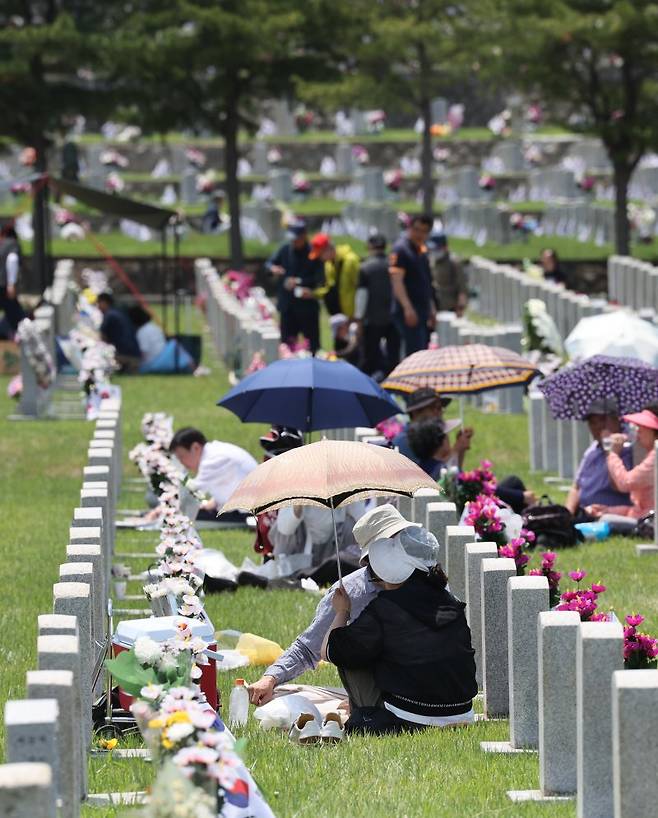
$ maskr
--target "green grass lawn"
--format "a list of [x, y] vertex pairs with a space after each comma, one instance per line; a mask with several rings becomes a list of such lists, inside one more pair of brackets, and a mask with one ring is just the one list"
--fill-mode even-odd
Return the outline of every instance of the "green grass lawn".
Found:
[[[504, 790], [538, 787], [538, 759], [533, 755], [495, 756], [480, 753], [479, 740], [501, 740], [507, 737], [506, 722], [482, 723], [461, 731], [431, 731], [407, 737], [352, 739], [336, 747], [296, 747], [279, 733], [261, 733], [252, 720], [243, 732], [248, 740], [245, 758], [278, 818], [387, 818], [394, 816], [445, 818], [570, 818], [576, 814], [574, 804], [510, 804]], [[5, 464], [0, 542], [3, 550], [0, 571], [4, 602], [0, 608], [0, 707], [8, 699], [24, 696], [26, 671], [36, 666], [36, 616], [51, 611], [52, 591], [65, 551], [69, 523], [80, 492], [82, 466], [93, 424], [67, 421], [10, 422], [5, 419], [14, 407], [5, 396], [6, 376], [0, 379], [0, 456]], [[260, 459], [258, 440], [261, 427], [241, 424], [234, 416], [214, 404], [229, 386], [224, 372], [208, 352], [209, 341], [206, 335], [206, 361], [213, 368], [210, 377], [148, 377], [118, 378], [124, 394], [124, 452], [140, 440], [139, 421], [145, 410], [172, 412], [176, 426], [197, 425], [209, 436], [230, 440], [246, 448]], [[647, 616], [646, 631], [658, 631], [658, 572], [653, 561], [637, 559], [632, 541], [613, 539], [561, 552], [558, 559], [559, 571], [582, 568], [607, 585], [604, 607], [614, 606], [620, 616], [635, 610]], [[310, 621], [317, 601], [311, 594], [296, 592], [243, 589], [207, 598], [207, 610], [216, 628], [249, 631], [286, 645]], [[467, 408], [466, 420], [477, 429], [468, 465], [487, 455], [493, 462], [498, 476], [518, 473], [538, 494], [547, 490], [541, 474], [528, 474], [526, 418], [489, 415]], [[151, 764], [97, 755], [89, 761], [91, 791], [126, 791], [148, 787], [154, 773]], [[234, 563], [252, 555], [252, 535], [238, 532], [203, 532], [204, 544], [221, 549]], [[119, 532], [117, 539], [117, 554], [153, 549], [158, 538], [152, 533]], [[219, 685], [226, 702], [234, 677], [244, 674], [250, 682], [258, 678], [264, 668], [255, 667], [219, 676]], [[141, 489], [126, 482], [119, 506], [138, 507], [143, 501]], [[303, 677], [305, 682], [338, 683], [334, 669], [326, 666]], [[83, 816], [115, 816], [126, 810], [83, 808]], [[128, 593], [139, 593], [140, 584], [131, 582]], [[126, 463], [125, 476], [136, 475], [134, 467]], [[560, 495], [551, 486], [548, 490], [556, 501]], [[134, 746], [135, 739], [122, 742], [123, 747]]]
[[[334, 143], [339, 141], [360, 142], [418, 142], [420, 137], [412, 128], [386, 128], [380, 133], [357, 135], [349, 138], [341, 137], [331, 130], [311, 130], [292, 136], [274, 136], [266, 137], [262, 140], [273, 144], [294, 143]], [[219, 138], [192, 136], [175, 132], [163, 136], [155, 135], [141, 136], [140, 141], [156, 143], [168, 142], [176, 144], [219, 146], [223, 144], [223, 140]], [[464, 127], [457, 132], [446, 137], [434, 137], [434, 141], [488, 141], [496, 138], [487, 127]], [[569, 136], [570, 132], [559, 126], [545, 125], [534, 131], [539, 136]], [[98, 133], [88, 133], [80, 137], [81, 144], [94, 144], [102, 142], [111, 142]], [[254, 136], [244, 133], [239, 137], [242, 144], [256, 141]], [[123, 143], [112, 143], [119, 146]]]
[[[517, 241], [507, 244], [486, 243], [480, 246], [470, 239], [451, 238], [450, 243], [452, 250], [464, 258], [479, 254], [494, 260], [519, 261], [525, 258], [538, 259], [541, 250], [548, 246], [553, 247], [564, 262], [584, 260], [604, 262], [615, 251], [611, 244], [599, 246], [591, 242], [579, 242], [576, 238], [545, 236], [533, 236], [524, 241]], [[210, 235], [191, 232], [181, 240], [180, 251], [182, 256], [193, 258], [203, 256], [224, 259], [229, 257], [229, 240], [227, 234]], [[158, 256], [160, 252], [160, 241], [141, 242], [116, 232], [97, 235], [111, 256], [138, 257]], [[102, 257], [90, 239], [77, 242], [54, 239], [52, 243], [52, 254], [57, 257]], [[262, 244], [252, 241], [244, 241], [247, 259], [263, 259], [268, 257], [279, 244]], [[632, 256], [654, 262], [658, 257], [658, 241], [648, 244], [635, 244], [632, 248]], [[366, 253], [364, 243], [354, 237], [336, 234], [333, 239], [338, 243], [348, 243], [362, 254]], [[23, 246], [27, 255], [31, 254], [31, 243], [25, 242]], [[169, 241], [169, 255], [173, 251]]]

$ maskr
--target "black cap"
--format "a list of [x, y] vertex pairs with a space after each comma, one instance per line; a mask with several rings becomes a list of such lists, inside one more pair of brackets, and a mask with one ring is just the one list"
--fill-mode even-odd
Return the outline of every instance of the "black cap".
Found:
[[449, 405], [451, 399], [447, 397], [443, 397], [434, 390], [428, 387], [424, 388], [419, 388], [409, 395], [406, 401], [407, 412], [414, 412], [432, 405], [439, 400], [444, 408]]
[[294, 428], [275, 425], [264, 435], [260, 439], [260, 444], [266, 453], [268, 457], [273, 457], [300, 446], [303, 444], [303, 434]]
[[378, 250], [384, 250], [386, 246], [386, 238], [383, 234], [377, 233], [373, 233], [368, 237], [367, 242], [368, 247]]

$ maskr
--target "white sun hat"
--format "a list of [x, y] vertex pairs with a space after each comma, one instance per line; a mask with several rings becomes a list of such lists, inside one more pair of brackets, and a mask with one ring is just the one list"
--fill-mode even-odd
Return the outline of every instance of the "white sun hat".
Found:
[[354, 526], [353, 535], [361, 550], [361, 559], [367, 556], [371, 543], [378, 539], [391, 538], [403, 530], [413, 528], [420, 528], [419, 524], [408, 522], [392, 504], [388, 503], [372, 509], [361, 517]]

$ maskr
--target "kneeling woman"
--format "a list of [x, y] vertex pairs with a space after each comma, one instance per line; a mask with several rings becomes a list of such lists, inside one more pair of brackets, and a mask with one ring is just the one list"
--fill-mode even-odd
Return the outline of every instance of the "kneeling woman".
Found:
[[[377, 734], [469, 723], [475, 720], [471, 702], [477, 691], [474, 656], [463, 604], [446, 590], [447, 578], [439, 565], [429, 568], [421, 561], [407, 554], [397, 538], [374, 541], [369, 548], [369, 571], [372, 579], [382, 590], [357, 619], [349, 624], [350, 599], [342, 588], [337, 589], [332, 600], [335, 617], [323, 645], [322, 657], [336, 665], [348, 689], [352, 712], [346, 728]], [[355, 671], [371, 675], [377, 690], [378, 706], [354, 707], [355, 698], [350, 690], [350, 675]]]

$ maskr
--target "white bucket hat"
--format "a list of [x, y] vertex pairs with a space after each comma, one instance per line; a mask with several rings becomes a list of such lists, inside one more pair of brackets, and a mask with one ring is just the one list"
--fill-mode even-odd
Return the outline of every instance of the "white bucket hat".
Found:
[[409, 528], [420, 528], [419, 524], [408, 522], [392, 504], [388, 503], [376, 507], [365, 514], [358, 520], [353, 529], [353, 535], [361, 550], [361, 560], [368, 555], [370, 546], [375, 540], [391, 538], [402, 531]]
[[397, 536], [393, 539], [388, 538], [375, 540], [371, 545], [369, 551], [369, 561], [371, 569], [379, 579], [392, 584], [399, 584], [404, 582], [412, 575], [415, 570], [420, 570], [428, 574], [430, 568], [421, 560], [408, 554], [400, 542], [400, 538]]

